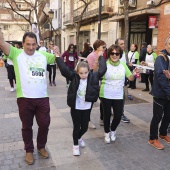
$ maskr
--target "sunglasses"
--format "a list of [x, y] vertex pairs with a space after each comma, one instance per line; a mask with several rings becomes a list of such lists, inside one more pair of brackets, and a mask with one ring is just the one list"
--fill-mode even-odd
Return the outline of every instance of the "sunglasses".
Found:
[[106, 49], [106, 46], [103, 46], [103, 49]]
[[55, 44], [51, 44], [49, 45], [53, 45]]
[[110, 55], [114, 55], [119, 56], [120, 54], [121, 53], [116, 53], [112, 52], [111, 54], [110, 52]]

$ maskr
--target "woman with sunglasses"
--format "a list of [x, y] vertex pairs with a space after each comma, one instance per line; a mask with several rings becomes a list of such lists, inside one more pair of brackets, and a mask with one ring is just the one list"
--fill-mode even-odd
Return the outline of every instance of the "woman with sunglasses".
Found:
[[[61, 57], [63, 58], [65, 63], [68, 67], [70, 70], [71, 71], [73, 71], [76, 64], [78, 60], [78, 56], [76, 51], [75, 48], [74, 44], [70, 44], [68, 47], [67, 51], [64, 52]], [[65, 86], [69, 87], [70, 82], [68, 78], [66, 78], [66, 81], [67, 85]]]
[[[123, 112], [123, 104], [124, 106], [123, 97], [123, 89], [125, 80], [125, 76], [131, 81], [135, 80], [134, 79], [134, 75], [138, 74], [137, 73], [136, 69], [133, 71], [133, 75], [126, 64], [120, 61], [120, 59], [122, 56], [123, 52], [121, 48], [117, 45], [113, 45], [109, 47], [108, 52], [108, 59], [106, 63], [107, 67], [107, 70], [105, 74], [102, 78], [99, 97], [100, 97], [103, 106], [104, 114], [104, 129], [105, 133], [104, 142], [109, 143], [116, 140], [116, 130], [121, 120], [121, 119]], [[113, 107], [114, 114], [112, 122], [110, 128], [110, 124], [111, 110]]]

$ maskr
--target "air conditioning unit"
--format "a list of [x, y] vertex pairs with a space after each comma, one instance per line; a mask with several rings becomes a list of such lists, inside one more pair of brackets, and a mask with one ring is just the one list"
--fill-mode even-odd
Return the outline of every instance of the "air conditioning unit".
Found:
[[137, 1], [136, 3], [137, 0], [129, 0], [129, 7], [134, 8], [136, 8], [137, 4]]
[[154, 0], [149, 0], [151, 1], [147, 1], [147, 6], [151, 6], [155, 4]]
[[124, 7], [124, 0], [119, 0], [118, 3], [119, 8]]

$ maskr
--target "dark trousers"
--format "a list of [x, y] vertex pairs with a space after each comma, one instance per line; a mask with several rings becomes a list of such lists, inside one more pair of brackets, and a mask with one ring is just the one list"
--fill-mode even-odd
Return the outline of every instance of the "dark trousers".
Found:
[[146, 87], [146, 89], [149, 89], [149, 80], [152, 88], [153, 82], [153, 71], [149, 71], [151, 72], [148, 74], [144, 74], [144, 78]]
[[56, 74], [56, 64], [54, 65], [50, 65], [48, 66], [49, 68], [48, 67], [49, 71], [49, 81], [51, 84], [52, 80], [52, 72], [53, 74], [53, 82], [55, 82]]
[[[66, 83], [69, 84], [70, 82], [70, 80], [66, 78]], [[73, 71], [75, 69], [73, 68], [67, 67], [71, 70], [69, 71]]]
[[150, 138], [151, 140], [158, 139], [158, 127], [161, 120], [162, 120], [159, 130], [160, 135], [165, 136], [167, 135], [167, 130], [169, 125], [170, 119], [170, 100], [163, 99], [159, 98], [155, 98], [154, 96], [153, 101], [153, 116], [151, 121], [150, 130]]
[[91, 109], [85, 110], [83, 110], [71, 109], [71, 115], [73, 123], [73, 139], [74, 145], [78, 145], [78, 138], [79, 140], [88, 129], [89, 118], [90, 110]]
[[109, 133], [110, 131], [110, 125], [111, 111], [112, 107], [113, 109], [114, 114], [113, 119], [111, 125], [111, 131], [115, 131], [121, 120], [122, 115], [123, 111], [123, 106], [124, 104], [123, 99], [109, 99], [101, 98], [102, 103], [103, 107], [104, 115], [104, 129], [105, 133]]
[[129, 81], [129, 87], [134, 88], [136, 88], [136, 79], [135, 77], [134, 81]]
[[26, 153], [27, 152], [32, 152], [34, 151], [33, 138], [33, 131], [32, 129], [34, 116], [35, 116], [38, 126], [37, 145], [37, 147], [38, 149], [45, 148], [45, 146], [47, 141], [47, 137], [50, 123], [50, 111], [49, 98], [47, 97], [45, 98], [18, 98], [17, 101], [18, 106], [19, 110], [19, 115], [22, 122], [22, 135], [25, 146]]
[[103, 108], [101, 100], [100, 103], [100, 120], [103, 120]]

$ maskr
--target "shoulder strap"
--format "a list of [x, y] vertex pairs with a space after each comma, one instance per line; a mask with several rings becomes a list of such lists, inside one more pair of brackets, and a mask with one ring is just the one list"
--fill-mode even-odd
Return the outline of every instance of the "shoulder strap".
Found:
[[132, 57], [131, 55], [130, 62], [131, 62], [133, 56], [135, 52], [133, 52]]
[[158, 56], [162, 56], [163, 57], [165, 61], [169, 61], [167, 55], [163, 54], [165, 53], [160, 52]]

